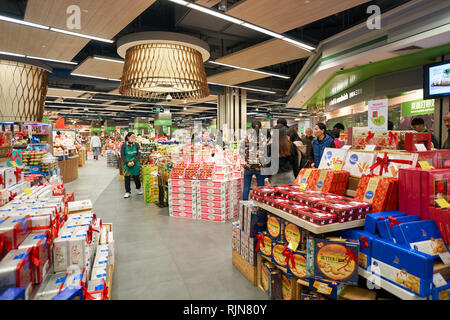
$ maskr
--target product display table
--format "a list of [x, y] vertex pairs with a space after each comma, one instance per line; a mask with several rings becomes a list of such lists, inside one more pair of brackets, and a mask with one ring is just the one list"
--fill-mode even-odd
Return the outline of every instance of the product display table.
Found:
[[391, 283], [381, 278], [376, 275], [369, 272], [360, 267], [359, 268], [359, 275], [367, 279], [372, 282], [374, 287], [378, 286], [394, 295], [403, 300], [426, 300], [426, 297], [420, 297]]
[[335, 223], [322, 226], [315, 224], [299, 218], [282, 210], [273, 207], [259, 202], [253, 201], [253, 204], [282, 218], [294, 224], [315, 234], [319, 234], [336, 231], [349, 229], [364, 226], [365, 222], [365, 219], [357, 220], [348, 222], [340, 223]]
[[74, 157], [70, 157], [66, 160], [59, 161], [59, 166], [61, 170], [61, 174], [64, 183], [68, 183], [77, 179], [78, 177], [78, 167], [79, 165], [78, 160], [78, 156], [72, 156]]

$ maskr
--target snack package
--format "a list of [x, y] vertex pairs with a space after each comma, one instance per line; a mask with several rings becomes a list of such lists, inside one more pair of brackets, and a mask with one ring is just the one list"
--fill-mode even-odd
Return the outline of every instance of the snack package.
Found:
[[373, 235], [373, 234], [363, 230], [353, 229], [348, 230], [340, 231], [340, 236], [345, 238], [354, 240], [359, 242], [359, 248], [358, 263], [360, 267], [366, 270], [370, 271], [372, 254], [372, 244], [373, 240], [380, 237]]
[[372, 234], [378, 234], [377, 223], [380, 220], [388, 219], [389, 216], [396, 218], [398, 217], [405, 216], [405, 213], [398, 211], [388, 211], [386, 212], [376, 212], [367, 214], [365, 220], [364, 231], [366, 231]]
[[324, 169], [326, 170], [321, 170], [319, 174], [314, 182], [314, 188], [313, 190], [317, 191], [321, 191], [324, 193], [330, 193], [338, 195], [344, 195], [345, 191], [347, 187], [348, 181], [350, 174], [348, 171], [342, 170], [330, 170]]
[[394, 242], [397, 243], [397, 241], [394, 236], [392, 232], [392, 227], [399, 224], [406, 222], [416, 221], [420, 221], [420, 216], [418, 215], [408, 215], [406, 216], [394, 217], [390, 216], [389, 215], [387, 219], [380, 219], [377, 223], [377, 229], [379, 230], [380, 236], [383, 239], [389, 240]]
[[349, 240], [338, 238], [321, 239], [317, 238], [315, 239], [309, 239], [307, 252], [308, 256], [308, 263], [311, 261], [308, 265], [307, 276], [349, 284], [353, 284], [357, 285], [358, 281], [358, 264], [359, 242], [354, 240]]
[[271, 214], [267, 214], [267, 230], [268, 234], [273, 240], [278, 241], [282, 241], [283, 233], [282, 227], [283, 229], [282, 219], [277, 216]]
[[385, 152], [383, 153], [378, 153], [376, 160], [370, 168], [371, 173], [381, 176], [390, 177], [398, 177], [398, 172], [400, 168], [415, 168], [417, 164], [418, 155], [417, 153], [395, 152]]
[[380, 277], [388, 281], [421, 297], [429, 296], [431, 293], [433, 278], [433, 274], [434, 258], [431, 256], [398, 244], [382, 239], [374, 239], [372, 242], [372, 257], [371, 272]]
[[319, 165], [319, 169], [324, 169], [341, 170], [344, 164], [344, 163], [346, 156], [348, 150], [343, 149], [331, 148], [325, 148]]
[[284, 254], [287, 247], [287, 246], [288, 245], [283, 242], [277, 241], [273, 241], [272, 244], [272, 263], [273, 263], [283, 268], [287, 268], [287, 260], [285, 255]]
[[281, 295], [283, 300], [294, 300], [295, 296], [296, 282], [295, 278], [288, 276], [283, 273], [281, 275]]
[[315, 291], [320, 294], [322, 294], [331, 299], [336, 300], [339, 298], [346, 286], [345, 284], [333, 281], [330, 281], [322, 279], [316, 279], [313, 278], [309, 279], [309, 287], [310, 289]]
[[448, 202], [450, 201], [450, 187], [449, 183], [450, 177], [450, 170], [446, 169], [433, 169], [431, 170], [423, 170], [421, 173], [421, 180], [422, 186], [421, 193], [422, 197], [421, 204], [421, 216], [422, 220], [431, 218], [429, 210], [430, 206], [440, 207], [439, 202], [444, 200]]
[[0, 234], [4, 241], [5, 245], [9, 246], [13, 249], [17, 249], [18, 247], [28, 235], [31, 231], [31, 217], [28, 215], [23, 216], [13, 215], [14, 211], [7, 219], [0, 220]]
[[306, 168], [302, 168], [304, 169], [301, 169], [294, 183], [294, 185], [299, 185], [301, 190], [313, 189], [314, 183], [317, 178], [319, 173], [319, 169]]
[[33, 271], [33, 275], [34, 283], [38, 284], [42, 283], [43, 279], [50, 267], [50, 244], [49, 233], [39, 232], [41, 233], [30, 233], [26, 239], [22, 243], [19, 247], [19, 249], [31, 249], [31, 253], [33, 258], [34, 263], [31, 264]]
[[307, 275], [307, 256], [306, 251], [295, 251], [291, 254], [293, 258], [289, 258], [288, 261], [288, 266], [287, 273], [292, 276], [298, 278], [305, 278]]
[[262, 232], [257, 234], [257, 242], [256, 246], [255, 251], [268, 258], [271, 258], [272, 252], [272, 240], [266, 232]]
[[[416, 152], [417, 150], [415, 144], [422, 144], [426, 147], [427, 151], [431, 149], [431, 133], [429, 132], [423, 133], [425, 132], [407, 132], [409, 133], [405, 133], [405, 150], [409, 151], [410, 152]], [[437, 147], [439, 146], [435, 146], [435, 148]]]
[[262, 263], [261, 282], [264, 291], [268, 293], [269, 300], [281, 300], [281, 288], [280, 271], [275, 267], [267, 262]]
[[33, 275], [30, 261], [32, 254], [31, 248], [26, 249], [21, 249], [11, 250], [0, 262], [0, 293], [7, 289], [11, 287], [25, 287], [25, 296], [27, 300], [29, 296], [32, 288]]
[[346, 156], [346, 161], [345, 159], [344, 165], [342, 169], [349, 172], [351, 176], [355, 177], [359, 177], [370, 174], [370, 167], [374, 164], [376, 157], [377, 153], [373, 152], [363, 151], [357, 151], [349, 150]]

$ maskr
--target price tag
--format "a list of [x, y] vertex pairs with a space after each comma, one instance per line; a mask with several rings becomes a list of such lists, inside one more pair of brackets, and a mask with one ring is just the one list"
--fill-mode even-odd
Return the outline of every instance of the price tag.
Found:
[[434, 169], [434, 167], [427, 162], [429, 161], [421, 160], [423, 161], [418, 161], [421, 168], [424, 170]]
[[10, 163], [12, 167], [17, 167], [18, 166], [16, 162], [15, 161], [11, 161]]
[[415, 144], [415, 146], [418, 152], [419, 151], [427, 151], [427, 149], [425, 145], [423, 144]]
[[294, 251], [296, 251], [299, 244], [299, 243], [294, 242], [293, 244], [292, 240], [290, 243], [289, 241], [288, 248]]
[[23, 192], [27, 195], [31, 194], [32, 192], [30, 188], [26, 188], [22, 190], [24, 191]]
[[368, 151], [374, 151], [376, 147], [376, 145], [366, 145], [365, 149], [363, 150]]
[[441, 208], [445, 209], [449, 207], [450, 207], [450, 204], [444, 199], [443, 198], [439, 199], [435, 200], [435, 201]]
[[349, 150], [351, 147], [351, 145], [344, 145], [341, 149], [345, 150]]
[[446, 281], [440, 273], [435, 273], [437, 274], [433, 274], [433, 283], [437, 289], [438, 288], [447, 285], [447, 283]]

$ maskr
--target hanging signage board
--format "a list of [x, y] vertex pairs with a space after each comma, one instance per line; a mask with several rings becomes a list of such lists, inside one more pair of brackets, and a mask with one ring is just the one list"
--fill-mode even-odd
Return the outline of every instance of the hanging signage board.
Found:
[[172, 120], [155, 120], [154, 123], [155, 126], [172, 126]]
[[434, 113], [435, 105], [435, 101], [436, 100], [432, 99], [427, 100], [420, 99], [416, 100], [405, 102], [401, 104], [401, 116], [403, 117], [410, 116], [414, 116], [428, 114], [432, 114]]
[[368, 122], [369, 130], [388, 130], [388, 99], [381, 99], [379, 100], [372, 100], [368, 101]]

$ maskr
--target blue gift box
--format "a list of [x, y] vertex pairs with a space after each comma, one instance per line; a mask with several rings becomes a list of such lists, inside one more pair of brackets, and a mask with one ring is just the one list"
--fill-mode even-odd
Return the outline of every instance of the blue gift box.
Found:
[[432, 256], [436, 259], [438, 256], [437, 250], [434, 253], [430, 245], [432, 237], [437, 245], [439, 243], [442, 248], [447, 249], [436, 224], [433, 220], [424, 220], [422, 221], [416, 221], [404, 223], [392, 227], [392, 233], [397, 243], [404, 245], [413, 249]]
[[341, 236], [348, 239], [358, 240], [360, 245], [358, 258], [359, 266], [366, 270], [370, 271], [372, 252], [372, 243], [374, 239], [378, 239], [379, 237], [373, 234], [363, 230], [359, 229], [350, 229], [339, 232]]
[[309, 287], [310, 289], [326, 296], [332, 299], [337, 300], [342, 293], [346, 285], [339, 282], [327, 281], [328, 280], [310, 278], [309, 281]]
[[405, 246], [401, 245], [382, 239], [374, 239], [372, 242], [372, 255], [371, 272], [379, 276], [389, 282], [415, 294], [422, 297], [426, 297], [431, 294], [432, 288], [434, 258], [427, 254], [412, 250]]
[[21, 287], [17, 288], [9, 288], [4, 291], [2, 295], [0, 295], [0, 300], [25, 300], [25, 288]]
[[434, 287], [432, 290], [432, 294], [429, 298], [429, 300], [450, 300], [450, 282], [448, 281], [447, 280], [447, 285], [437, 288]]
[[[392, 231], [391, 225], [391, 221], [389, 219], [385, 219], [383, 220], [379, 220], [377, 223], [377, 227], [379, 231], [381, 238], [389, 240], [395, 242], [397, 242], [394, 237]], [[420, 216], [418, 215], [405, 215], [407, 216], [402, 216], [394, 218], [395, 219], [400, 223], [416, 221], [420, 221]], [[394, 226], [393, 224], [392, 227]]]
[[377, 234], [377, 222], [382, 218], [386, 219], [390, 216], [395, 217], [405, 216], [406, 214], [402, 212], [398, 211], [384, 211], [386, 212], [381, 212], [371, 213], [367, 214], [365, 220], [364, 230], [373, 234]]
[[51, 299], [53, 300], [83, 300], [83, 287], [79, 286], [68, 286], [57, 295], [56, 296]]

